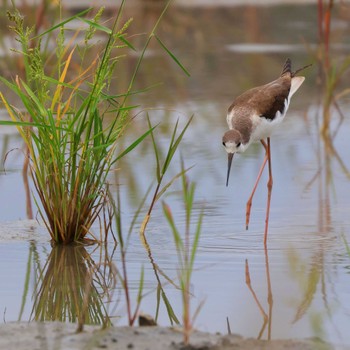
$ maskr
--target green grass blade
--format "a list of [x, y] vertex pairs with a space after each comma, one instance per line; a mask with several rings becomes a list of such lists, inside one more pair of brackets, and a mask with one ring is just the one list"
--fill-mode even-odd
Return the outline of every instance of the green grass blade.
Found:
[[[156, 159], [156, 173], [158, 184], [160, 181], [161, 176], [160, 171], [160, 162], [158, 148], [156, 143], [155, 140], [153, 131], [149, 134], [151, 134], [152, 143], [154, 152]], [[149, 129], [153, 128], [152, 127], [150, 119], [148, 113], [147, 116], [147, 120]]]
[[[109, 95], [108, 97], [111, 99], [117, 99], [130, 96], [141, 94], [149, 91], [153, 89], [162, 85], [164, 85], [161, 83], [155, 83], [157, 84], [153, 84], [145, 88], [127, 92], [126, 93], [122, 93], [115, 95]], [[119, 106], [121, 107], [119, 108], [124, 108], [124, 104]], [[102, 92], [102, 95], [106, 94]]]
[[189, 183], [189, 188], [187, 191], [187, 192], [185, 200], [186, 201], [185, 205], [187, 209], [186, 212], [186, 221], [189, 226], [190, 222], [193, 206], [194, 197], [195, 187], [195, 183], [191, 183], [190, 185]]
[[137, 51], [135, 47], [126, 39], [124, 34], [120, 34], [116, 36], [126, 45], [131, 49], [134, 51]]
[[53, 26], [47, 30], [37, 36], [32, 38], [32, 40], [34, 40], [42, 37], [58, 28], [63, 26], [67, 23], [71, 22], [71, 21], [80, 17], [86, 14], [92, 10], [93, 8], [91, 7], [65, 20]]
[[43, 79], [44, 80], [45, 80], [57, 86], [61, 86], [64, 87], [71, 89], [72, 89], [75, 87], [70, 84], [66, 82], [61, 82], [56, 79], [53, 78], [48, 76], [44, 76]]
[[147, 49], [153, 36], [166, 12], [172, 0], [169, 0], [164, 7], [155, 24], [152, 29], [150, 34], [145, 44], [144, 45], [138, 60], [135, 67], [133, 74], [130, 80], [128, 88], [124, 98], [121, 104], [122, 106], [126, 104], [127, 99], [134, 84], [137, 76], [140, 69], [141, 64], [143, 60]]
[[188, 168], [183, 170], [177, 174], [165, 185], [164, 186], [158, 193], [156, 197], [156, 201], [160, 200], [159, 199], [167, 190], [178, 178], [182, 176], [188, 171], [194, 167], [192, 166]]
[[141, 143], [157, 126], [151, 128], [136, 140], [122, 152], [120, 153], [112, 163], [112, 164], [114, 163], [123, 157], [131, 151]]
[[141, 271], [141, 273], [139, 285], [137, 299], [137, 304], [140, 304], [142, 300], [142, 295], [144, 283], [144, 266], [142, 266]]
[[346, 250], [349, 257], [350, 257], [350, 248], [349, 244], [346, 239], [345, 236], [346, 235], [343, 235], [343, 239]]
[[157, 299], [156, 307], [155, 320], [157, 323], [159, 313], [160, 305], [161, 291], [161, 287], [159, 283], [157, 286], [156, 301]]
[[[140, 108], [140, 105], [132, 105], [130, 106], [118, 107], [115, 109], [111, 109], [110, 112], [111, 113], [119, 112], [130, 111], [135, 109]], [[109, 101], [108, 98], [107, 100]]]
[[17, 84], [12, 83], [1, 76], [0, 77], [0, 81], [3, 83], [12, 90], [16, 93], [19, 91]]
[[182, 242], [181, 236], [176, 226], [170, 207], [164, 202], [162, 204], [164, 214], [171, 228], [173, 234], [174, 240], [178, 253], [182, 253], [184, 249], [183, 240]]
[[188, 269], [192, 272], [196, 254], [198, 249], [199, 237], [200, 239], [202, 225], [204, 214], [204, 209], [202, 209], [198, 219], [197, 225], [195, 233], [193, 242], [192, 243], [191, 255], [190, 260], [190, 269]]
[[174, 142], [175, 142], [175, 139], [179, 121], [178, 119], [175, 124], [169, 145], [165, 160], [163, 164], [162, 170], [162, 174], [163, 176], [166, 172], [171, 162], [171, 154]]
[[5, 120], [0, 120], [0, 125], [15, 126], [13, 127], [20, 126], [30, 127], [45, 128], [50, 128], [50, 126], [41, 124], [40, 123], [30, 122], [15, 121]]
[[176, 140], [175, 142], [174, 139], [176, 131], [176, 128], [174, 128], [174, 131], [172, 139], [166, 159], [164, 163], [162, 172], [165, 173], [182, 139], [185, 133], [193, 118], [193, 114], [188, 121], [180, 134]]
[[161, 46], [168, 54], [174, 61], [182, 70], [189, 78], [190, 76], [190, 74], [186, 69], [180, 62], [174, 54], [170, 51], [156, 34], [154, 34], [155, 37]]
[[174, 311], [166, 295], [162, 289], [161, 291], [161, 296], [166, 307], [169, 319], [171, 323], [172, 326], [174, 322], [177, 324], [181, 324], [176, 316]]
[[36, 96], [36, 95], [27, 84], [23, 81], [21, 81], [22, 84], [27, 93], [32, 100], [35, 104], [35, 107], [37, 107], [39, 112], [43, 118], [46, 114], [46, 110], [45, 108]]
[[88, 25], [93, 27], [96, 28], [96, 29], [106, 33], [109, 35], [113, 34], [111, 29], [100, 24], [91, 20], [83, 18], [80, 16], [79, 15], [78, 19], [83, 22], [88, 24]]

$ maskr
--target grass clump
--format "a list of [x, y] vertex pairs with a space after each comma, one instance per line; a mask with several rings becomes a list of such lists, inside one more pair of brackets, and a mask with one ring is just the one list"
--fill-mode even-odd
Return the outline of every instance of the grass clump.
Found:
[[[125, 4], [125, 0], [121, 4], [111, 29], [101, 24], [102, 8], [91, 20], [83, 17], [92, 11], [88, 9], [60, 22], [39, 35], [35, 35], [35, 27], [25, 27], [23, 17], [16, 11], [7, 14], [22, 49], [16, 51], [23, 59], [25, 77], [10, 80], [0, 77], [3, 84], [18, 96], [22, 104], [21, 107], [11, 105], [7, 98], [0, 92], [0, 97], [12, 121], [1, 120], [0, 124], [16, 125], [27, 147], [27, 154], [30, 161], [30, 169], [38, 196], [36, 202], [40, 216], [43, 220], [53, 241], [64, 244], [87, 241], [86, 236], [91, 233], [91, 227], [108, 203], [107, 175], [118, 161], [143, 141], [148, 134], [152, 133], [153, 126], [122, 151], [117, 154], [118, 142], [132, 119], [130, 111], [136, 106], [127, 106], [127, 100], [129, 96], [136, 93], [133, 88], [142, 61], [150, 41], [155, 38], [163, 51], [188, 75], [187, 71], [156, 34], [156, 30], [169, 5], [169, 0], [147, 38], [125, 92], [118, 94], [110, 94], [110, 84], [122, 54], [127, 50], [136, 50], [127, 38], [127, 30], [132, 20], [121, 23], [122, 12]], [[80, 20], [86, 27], [81, 42], [75, 43], [83, 30], [77, 30], [68, 42], [66, 37], [67, 23]], [[94, 46], [90, 42], [98, 31], [106, 36], [101, 50], [92, 60], [88, 54]], [[50, 44], [55, 46], [54, 52], [49, 52]]]
[[[125, 37], [130, 20], [120, 26], [123, 1], [111, 30], [100, 24], [101, 11], [92, 19], [86, 19], [82, 17], [88, 10], [63, 21], [36, 37], [32, 36], [33, 28], [26, 28], [22, 17], [17, 11], [8, 14], [13, 29], [21, 46], [20, 54], [22, 55], [25, 71], [25, 78], [16, 77], [13, 82], [0, 77], [3, 83], [18, 96], [22, 104], [21, 108], [12, 106], [0, 91], [0, 97], [13, 121], [1, 121], [2, 124], [15, 124], [27, 147], [30, 161], [30, 169], [38, 196], [37, 204], [40, 216], [43, 220], [53, 241], [65, 244], [85, 241], [91, 227], [107, 203], [106, 178], [114, 164], [139, 144], [150, 131], [146, 132], [122, 152], [117, 155], [116, 150], [118, 142], [130, 120], [129, 113], [132, 108], [126, 105], [126, 98], [131, 90], [132, 82], [126, 94], [117, 96], [109, 94], [109, 85], [118, 62], [115, 51], [121, 48], [133, 49], [132, 44]], [[89, 42], [97, 30], [108, 36], [101, 52], [85, 66], [85, 59], [90, 47]], [[78, 31], [68, 43], [65, 37], [67, 23], [79, 19], [86, 24], [85, 36], [81, 44], [74, 44]], [[55, 37], [55, 63], [51, 73], [48, 69], [53, 58], [41, 47], [48, 47], [48, 43], [52, 44]]]

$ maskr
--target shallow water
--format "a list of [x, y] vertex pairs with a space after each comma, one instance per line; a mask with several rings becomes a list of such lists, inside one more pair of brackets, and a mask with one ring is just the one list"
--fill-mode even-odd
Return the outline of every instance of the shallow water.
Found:
[[[245, 205], [264, 155], [260, 144], [252, 145], [247, 152], [234, 158], [229, 187], [225, 187], [226, 155], [221, 144], [221, 137], [226, 128], [225, 113], [233, 97], [248, 88], [272, 80], [278, 75], [287, 56], [291, 57], [296, 68], [314, 61], [302, 42], [317, 43], [316, 7], [311, 5], [265, 7], [173, 8], [162, 24], [161, 35], [191, 73], [191, 78], [185, 77], [176, 66], [155, 47], [145, 62], [139, 84], [144, 87], [163, 80], [163, 85], [146, 96], [135, 97], [131, 104], [139, 104], [144, 108], [156, 108], [149, 112], [153, 123], [161, 121], [158, 141], [166, 148], [169, 138], [169, 127], [179, 118], [182, 126], [193, 113], [195, 118], [184, 138], [181, 149], [186, 166], [194, 165], [187, 176], [197, 183], [195, 215], [204, 205], [205, 215], [192, 283], [192, 310], [204, 302], [194, 326], [202, 330], [227, 332], [227, 317], [232, 332], [247, 336], [269, 339], [318, 336], [325, 340], [340, 344], [350, 344], [348, 325], [350, 321], [350, 256], [346, 254], [344, 239], [350, 242], [350, 188], [349, 179], [339, 159], [349, 168], [348, 145], [350, 122], [345, 118], [333, 142], [339, 158], [330, 154], [319, 133], [320, 119], [316, 67], [305, 71], [306, 81], [293, 99], [285, 121], [279, 132], [272, 139], [272, 157], [274, 178], [267, 251], [263, 245], [267, 178], [265, 173], [254, 197], [249, 231], [245, 231]], [[0, 310], [4, 322], [33, 319], [32, 310], [36, 300], [44, 299], [42, 292], [48, 284], [59, 290], [65, 270], [49, 268], [53, 258], [60, 261], [59, 254], [53, 253], [44, 228], [27, 219], [25, 193], [21, 172], [23, 158], [20, 139], [12, 129], [3, 127], [0, 136], [0, 154], [4, 156], [10, 150], [0, 176], [0, 219], [3, 223], [0, 232], [4, 242], [0, 244]], [[154, 178], [154, 160], [149, 139], [142, 149], [134, 151], [121, 167], [126, 170], [120, 174], [123, 222], [126, 231], [138, 202]], [[176, 281], [177, 259], [171, 233], [158, 203], [152, 215], [147, 234], [155, 262], [166, 275]], [[140, 311], [154, 315], [156, 307], [156, 282], [153, 271], [136, 230], [131, 237], [127, 258], [129, 278], [134, 302], [136, 297], [141, 266], [145, 267], [145, 296]], [[125, 324], [125, 303], [118, 283], [107, 306], [115, 324]], [[348, 48], [342, 40], [344, 33], [345, 12], [336, 7], [334, 37], [338, 55], [346, 55]], [[180, 187], [178, 182], [164, 199], [171, 207], [180, 228], [185, 223], [181, 201], [176, 194]], [[182, 305], [179, 291], [168, 283], [164, 289], [177, 315], [181, 317]], [[89, 252], [96, 265], [105, 253], [96, 247], [87, 247], [86, 251], [76, 252], [76, 260], [83, 262]], [[256, 294], [256, 301], [245, 282], [246, 260], [249, 267], [252, 288]], [[147, 126], [143, 114], [135, 120], [135, 129], [141, 130]], [[163, 304], [158, 321], [163, 325], [170, 324]], [[168, 178], [180, 171], [179, 160], [177, 156]], [[129, 9], [138, 24], [142, 13], [136, 9]], [[345, 115], [349, 110], [348, 101], [343, 100], [341, 107]], [[121, 260], [116, 252], [111, 258], [118, 267]], [[144, 9], [150, 20], [155, 11]], [[268, 320], [265, 324], [259, 303]], [[272, 51], [257, 43], [267, 43]], [[334, 128], [339, 117], [334, 113]], [[116, 179], [111, 174], [110, 181], [115, 185]], [[107, 301], [107, 295], [102, 295], [101, 302]], [[18, 238], [17, 234], [25, 234], [25, 239]], [[62, 257], [62, 266], [69, 263]]]

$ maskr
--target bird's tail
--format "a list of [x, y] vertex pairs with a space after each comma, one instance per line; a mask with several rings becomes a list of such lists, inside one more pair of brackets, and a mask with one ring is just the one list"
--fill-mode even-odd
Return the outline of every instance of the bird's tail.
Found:
[[297, 75], [296, 74], [305, 69], [313, 65], [311, 64], [307, 65], [299, 69], [294, 72], [292, 72], [291, 67], [291, 61], [288, 57], [285, 63], [282, 71], [281, 76], [283, 76], [287, 74], [291, 76], [292, 78]]
[[284, 65], [282, 72], [281, 71], [281, 76], [288, 75], [286, 74], [293, 76], [293, 74], [291, 68], [291, 61], [288, 57]]

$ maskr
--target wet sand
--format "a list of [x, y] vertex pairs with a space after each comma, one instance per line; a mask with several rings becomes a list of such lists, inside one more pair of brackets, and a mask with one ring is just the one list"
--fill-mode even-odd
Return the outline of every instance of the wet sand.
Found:
[[294, 350], [337, 349], [350, 349], [350, 347], [335, 346], [320, 342], [316, 339], [300, 340], [276, 340], [268, 341], [264, 340], [246, 339], [236, 335], [226, 335], [212, 334], [195, 331], [191, 336], [190, 345], [183, 345], [181, 330], [172, 328], [157, 327], [111, 327], [105, 330], [91, 326], [85, 326], [83, 332], [76, 333], [77, 325], [73, 324], [53, 323], [23, 322], [21, 323], [0, 324], [0, 349], [12, 349], [21, 350], [34, 349], [39, 350], [58, 349], [62, 350], [95, 349], [122, 349], [153, 350], [188, 350], [192, 349], [203, 350], [244, 350], [267, 349], [271, 350], [284, 349]]

